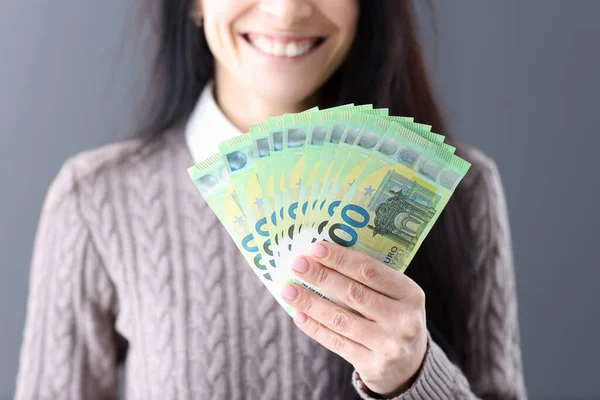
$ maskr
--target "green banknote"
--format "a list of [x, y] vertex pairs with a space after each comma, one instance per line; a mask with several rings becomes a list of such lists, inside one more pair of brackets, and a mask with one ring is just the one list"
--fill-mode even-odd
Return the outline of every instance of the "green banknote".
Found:
[[[321, 146], [318, 150], [313, 147], [310, 151], [318, 151], [319, 157], [309, 174], [309, 179], [310, 190], [307, 190], [307, 196], [308, 207], [306, 212], [311, 216], [313, 212], [320, 202], [322, 189], [327, 181], [327, 177], [332, 166], [336, 154], [340, 149], [340, 142], [350, 128], [351, 130], [360, 129], [361, 122], [360, 117], [367, 114], [379, 114], [388, 112], [384, 110], [373, 110], [368, 104], [360, 108], [337, 110], [332, 113], [327, 113], [323, 115], [328, 128], [325, 132], [325, 136]], [[309, 220], [310, 216], [305, 216], [302, 225], [306, 228], [315, 221]]]
[[444, 143], [445, 137], [431, 131], [432, 127], [418, 122], [408, 116], [388, 116], [388, 109], [375, 109], [370, 105], [347, 104], [326, 110], [311, 109], [301, 113], [275, 116], [250, 127], [250, 132], [220, 143], [218, 154], [188, 169], [190, 177], [233, 239], [244, 257], [267, 288], [288, 313], [294, 312], [279, 296], [279, 291], [284, 282], [294, 282], [326, 298], [327, 294], [295, 277], [289, 267], [295, 256], [306, 252], [312, 242], [320, 240], [332, 241], [370, 255], [396, 270], [405, 270], [441, 213], [457, 186], [469, 169], [470, 164], [454, 155], [456, 148]]
[[[272, 239], [278, 250], [281, 247], [279, 243], [281, 238], [285, 233], [284, 229], [287, 222], [286, 212], [282, 197], [283, 193], [284, 151], [284, 137], [287, 130], [284, 116], [271, 117], [267, 119], [267, 127], [269, 132], [270, 162], [270, 169], [271, 177], [267, 180], [267, 184], [263, 189], [263, 195], [273, 196], [274, 218], [274, 223], [278, 228]], [[304, 114], [309, 115], [314, 112], [318, 112], [318, 108], [313, 108], [299, 114]]]
[[[412, 136], [422, 141], [421, 137], [443, 146], [450, 152], [454, 152], [455, 148], [441, 143], [445, 137], [430, 132], [430, 126], [414, 123], [412, 118], [382, 116], [383, 119], [394, 123], [386, 125], [382, 130], [374, 123], [381, 119], [374, 115], [362, 114], [354, 116], [355, 120], [352, 128], [347, 128], [340, 140], [337, 151], [328, 173], [324, 180], [317, 201], [312, 201], [310, 210], [312, 223], [303, 225], [310, 231], [299, 235], [296, 241], [302, 248], [306, 246], [306, 241], [314, 238], [307, 238], [310, 232], [322, 229], [327, 222], [329, 205], [335, 201], [343, 199], [346, 191], [352, 186], [353, 182], [345, 179], [349, 171], [353, 169], [367, 158], [375, 147], [383, 137], [387, 128], [391, 134], [402, 127], [418, 134]], [[359, 129], [353, 128], [359, 125]]]
[[[373, 139], [372, 128], [365, 124], [369, 117], [372, 119], [378, 115], [392, 121], [397, 121], [403, 126], [436, 143], [442, 143], [444, 137], [430, 132], [431, 126], [414, 123], [413, 118], [405, 117], [388, 117], [386, 109], [375, 110], [362, 108], [363, 112], [353, 112], [343, 130], [337, 138], [333, 129], [329, 142], [323, 144], [332, 150], [333, 158], [325, 170], [324, 175], [320, 183], [320, 193], [316, 199], [305, 201], [305, 192], [302, 187], [294, 188], [301, 185], [301, 181], [295, 175], [292, 181], [287, 180], [284, 172], [284, 186], [289, 185], [292, 193], [303, 192], [297, 197], [287, 198], [283, 204], [289, 204], [288, 221], [279, 240], [286, 245], [281, 247], [281, 251], [295, 255], [294, 243], [298, 243], [300, 248], [306, 247], [307, 235], [301, 233], [302, 227], [307, 227], [309, 233], [319, 228], [311, 225], [318, 221], [321, 225], [327, 221], [327, 211], [327, 204], [337, 199], [343, 199], [343, 190], [348, 188], [345, 184], [340, 188], [340, 184], [343, 180], [338, 178], [340, 174], [345, 175], [345, 169], [351, 169], [355, 161], [359, 162], [359, 156], [355, 148], [361, 145], [360, 150], [364, 151], [365, 143], [371, 143], [370, 150], [378, 141]], [[284, 161], [284, 171], [292, 170], [301, 171], [303, 165], [297, 163], [301, 158], [291, 158]], [[296, 126], [292, 116], [288, 115], [289, 120], [285, 126]], [[304, 125], [299, 124], [304, 128], [300, 131], [305, 132], [308, 121], [304, 120]], [[318, 157], [328, 161], [331, 158], [327, 155]], [[307, 222], [306, 213], [308, 209], [310, 214], [310, 221]], [[289, 258], [288, 255], [279, 254], [280, 257]], [[305, 137], [303, 133], [301, 142], [305, 142]], [[445, 145], [451, 151], [455, 151], [452, 147]], [[293, 239], [297, 231], [298, 237]], [[340, 197], [335, 196], [340, 191]], [[319, 155], [323, 151], [319, 149]], [[322, 165], [328, 164], [324, 161]], [[379, 136], [383, 135], [382, 131]]]
[[[332, 146], [329, 148], [334, 148], [334, 156], [319, 183], [319, 193], [316, 199], [311, 199], [311, 213], [318, 206], [322, 208], [324, 198], [328, 200], [332, 185], [340, 184], [339, 175], [344, 176], [342, 171], [351, 167], [354, 161], [357, 160], [355, 153], [359, 150], [364, 150], [366, 144], [370, 144], [375, 145], [372, 129], [365, 125], [368, 116], [373, 115], [377, 115], [391, 121], [396, 122], [430, 141], [440, 144], [452, 152], [455, 150], [453, 147], [443, 143], [444, 136], [430, 132], [431, 126], [422, 124], [414, 123], [414, 119], [410, 117], [387, 116], [387, 110], [381, 109], [374, 112], [367, 111], [363, 114], [355, 113], [339, 139], [335, 138], [326, 143], [325, 146], [331, 145], [330, 141], [334, 141], [338, 147]], [[329, 161], [327, 154], [323, 158], [323, 165]]]
[[[337, 174], [330, 181], [331, 190], [322, 196], [333, 201], [343, 199], [346, 193], [355, 182], [347, 180], [350, 172], [360, 166], [371, 154], [371, 153], [384, 138], [386, 133], [389, 135], [395, 135], [402, 131], [406, 132], [405, 137], [410, 138], [417, 143], [421, 142], [421, 137], [440, 146], [451, 154], [455, 151], [454, 147], [443, 143], [444, 136], [430, 132], [431, 126], [413, 123], [401, 117], [385, 117], [384, 119], [391, 122], [389, 124], [384, 121], [380, 124], [378, 124], [379, 119], [375, 117], [370, 117], [363, 125], [356, 137], [351, 148], [345, 158], [344, 163], [339, 169]], [[417, 136], [408, 134], [413, 131]]]
[[[301, 231], [307, 221], [305, 220], [309, 204], [309, 200], [312, 187], [315, 182], [316, 167], [319, 162], [322, 150], [327, 133], [330, 128], [329, 121], [333, 120], [333, 111], [328, 110], [317, 113], [311, 114], [311, 123], [304, 150], [303, 166], [301, 182], [298, 198], [298, 206], [299, 212], [296, 212], [295, 232]], [[295, 168], [291, 166], [287, 168]]]
[[277, 265], [278, 251], [277, 247], [278, 237], [278, 223], [279, 219], [276, 214], [276, 204], [281, 204], [281, 193], [273, 191], [273, 182], [271, 160], [272, 151], [271, 151], [269, 126], [265, 123], [250, 126], [250, 136], [254, 153], [256, 157], [255, 161], [257, 177], [260, 188], [259, 202], [264, 209], [264, 215], [265, 219], [260, 221], [265, 224], [270, 246], [269, 255]]
[[285, 218], [281, 222], [280, 228], [281, 236], [278, 243], [279, 255], [283, 251], [288, 251], [291, 249], [297, 216], [300, 211], [298, 208], [298, 202], [301, 190], [304, 167], [306, 143], [309, 131], [311, 127], [311, 113], [302, 113], [300, 114], [290, 114], [284, 115], [284, 123], [286, 127], [284, 133], [283, 144], [284, 148], [283, 152], [282, 191], [282, 203], [287, 206], [284, 209]]
[[[332, 159], [334, 154], [332, 152], [323, 157], [322, 154], [326, 144], [330, 140], [332, 133], [336, 130], [342, 131], [345, 127], [345, 121], [339, 117], [347, 115], [357, 109], [365, 111], [372, 109], [368, 104], [361, 107], [357, 107], [353, 110], [328, 110], [312, 115], [311, 127], [307, 141], [305, 152], [305, 164], [299, 197], [300, 212], [296, 214], [297, 219], [294, 234], [303, 230], [312, 224], [311, 216], [314, 208], [324, 174], [329, 166], [328, 160]], [[338, 124], [334, 125], [337, 120]], [[292, 241], [296, 242], [296, 238]]]
[[[323, 186], [320, 197], [324, 199], [343, 199], [346, 189], [352, 186], [353, 182], [344, 180], [348, 173], [363, 161], [365, 156], [371, 152], [383, 137], [386, 132], [377, 128], [377, 116], [372, 116], [364, 119], [361, 128], [351, 135], [350, 133], [343, 139], [343, 143], [340, 143], [340, 149], [337, 153], [332, 165], [331, 171], [335, 171], [335, 174], [329, 174], [326, 179], [327, 181]], [[383, 119], [396, 123], [394, 124], [386, 125], [385, 130], [390, 132], [390, 134], [395, 134], [397, 130], [402, 129], [414, 132], [419, 136], [441, 146], [451, 153], [454, 153], [455, 148], [449, 145], [443, 143], [444, 136], [430, 132], [431, 126], [422, 124], [414, 123], [412, 118], [391, 116], [383, 116]]]
[[409, 131], [400, 130], [397, 134], [388, 135], [370, 155], [365, 164], [351, 171], [344, 179], [352, 180], [353, 184], [340, 202], [329, 208], [330, 219], [319, 234], [318, 239], [332, 241], [370, 255], [394, 269], [404, 271], [445, 206], [457, 185], [469, 169], [470, 164], [449, 152], [443, 147], [430, 142], [419, 143], [412, 138]]
[[341, 167], [345, 162], [351, 149], [363, 126], [369, 116], [387, 116], [387, 109], [375, 109], [369, 110], [353, 112], [350, 116], [347, 124], [338, 136], [333, 130], [328, 142], [325, 143], [321, 158], [323, 164], [328, 164], [321, 181], [319, 192], [316, 199], [310, 200], [317, 200], [317, 204], [321, 200], [325, 199], [329, 191], [331, 183]]
[[263, 261], [269, 268], [272, 277], [276, 272], [277, 265], [270, 234], [275, 230], [269, 217], [270, 213], [269, 199], [264, 199], [258, 175], [257, 164], [258, 157], [253, 145], [251, 135], [244, 134], [220, 143], [219, 150], [233, 187], [233, 194], [237, 200], [240, 208], [244, 213], [246, 221], [254, 236], [255, 244], [261, 252]]
[[205, 200], [230, 235], [239, 250], [249, 265], [261, 281], [287, 312], [291, 313], [293, 309], [286, 304], [279, 296], [279, 288], [268, 269], [263, 256], [255, 239], [253, 230], [248, 223], [246, 215], [241, 209], [239, 200], [235, 193], [234, 186], [231, 181], [224, 161], [220, 154], [215, 154], [209, 158], [189, 168], [188, 172], [190, 177]]
[[[307, 149], [310, 143], [311, 131], [315, 122], [319, 120], [319, 114], [325, 111], [332, 112], [337, 110], [354, 108], [354, 104], [349, 104], [318, 111], [312, 109], [310, 113], [288, 114], [284, 115], [284, 123], [286, 127], [284, 131], [283, 150], [283, 162], [282, 191], [283, 203], [287, 205], [286, 215], [289, 217], [281, 230], [284, 242], [278, 247], [289, 250], [292, 244], [294, 232], [300, 224], [303, 211], [302, 206], [306, 200], [306, 186], [309, 170], [304, 166], [307, 159]], [[312, 165], [316, 160], [310, 159], [308, 165]], [[313, 152], [311, 156], [317, 154]]]

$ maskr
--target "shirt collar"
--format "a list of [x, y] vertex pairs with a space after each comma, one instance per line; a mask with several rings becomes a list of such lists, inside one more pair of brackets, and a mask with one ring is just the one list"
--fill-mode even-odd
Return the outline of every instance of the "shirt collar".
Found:
[[219, 143], [241, 134], [242, 132], [237, 129], [227, 118], [216, 103], [213, 90], [214, 88], [214, 81], [209, 81], [203, 90], [185, 128], [185, 136], [187, 145], [195, 163], [201, 161], [219, 152], [218, 151]]

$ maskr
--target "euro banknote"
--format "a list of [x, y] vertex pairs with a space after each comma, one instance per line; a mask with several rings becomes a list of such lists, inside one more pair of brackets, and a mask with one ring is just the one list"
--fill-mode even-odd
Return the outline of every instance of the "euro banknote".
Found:
[[413, 117], [388, 115], [388, 109], [379, 109], [369, 105], [347, 104], [328, 109], [313, 108], [301, 113], [274, 116], [259, 124], [251, 126], [249, 132], [221, 142], [218, 153], [189, 168], [188, 172], [204, 199], [215, 213], [250, 266], [269, 291], [289, 313], [294, 312], [279, 296], [279, 290], [284, 283], [295, 282], [326, 298], [328, 294], [296, 277], [289, 268], [294, 258], [307, 252], [311, 243], [318, 241], [330, 241], [365, 253], [402, 273], [409, 265], [470, 166], [468, 162], [455, 155], [455, 148], [444, 142], [445, 137], [432, 131], [432, 126], [415, 121]]

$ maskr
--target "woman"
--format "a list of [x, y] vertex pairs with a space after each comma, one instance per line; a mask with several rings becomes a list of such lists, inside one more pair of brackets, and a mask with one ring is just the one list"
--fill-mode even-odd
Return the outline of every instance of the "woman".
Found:
[[117, 365], [125, 361], [127, 399], [349, 399], [353, 398], [438, 399], [463, 398], [524, 399], [509, 230], [500, 179], [495, 164], [479, 152], [456, 142], [457, 153], [474, 164], [405, 274], [395, 273], [376, 261], [351, 250], [326, 244], [313, 246], [313, 256], [296, 260], [294, 266], [305, 280], [315, 282], [334, 297], [344, 298], [360, 314], [346, 313], [298, 287], [288, 286], [281, 292], [299, 311], [292, 320], [278, 305], [247, 266], [222, 226], [189, 181], [186, 170], [196, 160], [215, 152], [216, 143], [274, 115], [354, 102], [389, 108], [391, 114], [412, 116], [443, 134], [443, 126], [427, 80], [408, 1], [306, 0], [164, 0], [161, 4], [155, 99], [143, 137], [79, 154], [67, 162], [52, 185], [42, 213], [33, 260], [28, 310], [16, 399], [108, 399], [118, 397]]

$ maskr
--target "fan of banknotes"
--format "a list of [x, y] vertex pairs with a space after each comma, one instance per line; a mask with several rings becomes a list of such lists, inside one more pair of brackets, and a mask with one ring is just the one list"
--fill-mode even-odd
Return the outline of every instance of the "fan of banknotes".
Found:
[[255, 273], [281, 305], [291, 314], [294, 310], [280, 298], [279, 291], [283, 283], [295, 282], [326, 298], [327, 294], [298, 278], [291, 272], [290, 265], [295, 257], [307, 253], [312, 242], [329, 241], [368, 254], [396, 270], [405, 270], [459, 183], [471, 166], [468, 162], [454, 155], [455, 148], [444, 143], [444, 136], [430, 132], [431, 126], [417, 123], [410, 117], [389, 116], [386, 109], [375, 109], [369, 105], [357, 106], [350, 104], [323, 110], [315, 108], [301, 113], [278, 116], [251, 127], [249, 132], [220, 143], [218, 153], [188, 169], [189, 175], [208, 204], [224, 226]]

